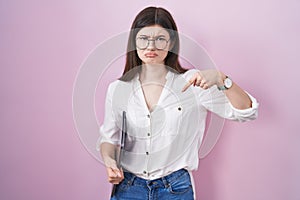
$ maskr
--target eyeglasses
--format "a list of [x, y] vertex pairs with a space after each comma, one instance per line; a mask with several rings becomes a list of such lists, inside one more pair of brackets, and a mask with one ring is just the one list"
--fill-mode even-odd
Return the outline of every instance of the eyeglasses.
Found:
[[164, 50], [166, 48], [169, 41], [164, 38], [160, 37], [154, 39], [150, 39], [147, 37], [137, 37], [136, 40], [136, 45], [138, 49], [143, 50], [144, 50], [149, 46], [150, 42], [150, 41], [154, 42], [154, 45], [156, 49], [160, 50]]

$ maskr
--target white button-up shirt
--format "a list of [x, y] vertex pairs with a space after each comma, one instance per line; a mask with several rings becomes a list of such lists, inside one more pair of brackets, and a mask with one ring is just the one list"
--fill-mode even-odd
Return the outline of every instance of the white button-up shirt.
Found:
[[151, 180], [165, 176], [179, 169], [184, 168], [190, 171], [197, 169], [199, 160], [198, 151], [203, 138], [208, 110], [215, 113], [220, 116], [230, 120], [245, 121], [255, 119], [257, 115], [258, 104], [255, 98], [248, 94], [252, 102], [252, 107], [244, 110], [240, 110], [233, 107], [223, 92], [218, 90], [215, 85], [206, 90], [199, 87], [189, 87], [185, 92], [181, 92], [182, 88], [194, 74], [197, 70], [193, 69], [181, 74], [176, 74], [168, 70], [166, 77], [166, 83], [157, 104], [154, 109], [150, 112], [147, 106], [139, 79], [138, 72], [132, 80], [127, 82], [116, 80], [109, 85], [106, 97], [105, 108], [105, 115], [103, 123], [100, 128], [100, 136], [97, 142], [97, 149], [99, 152], [101, 143], [105, 142], [117, 145], [120, 144], [120, 139], [122, 123], [122, 113], [126, 110], [127, 124], [127, 136], [125, 142], [124, 153], [122, 157], [121, 164], [124, 170], [130, 171], [140, 177]]

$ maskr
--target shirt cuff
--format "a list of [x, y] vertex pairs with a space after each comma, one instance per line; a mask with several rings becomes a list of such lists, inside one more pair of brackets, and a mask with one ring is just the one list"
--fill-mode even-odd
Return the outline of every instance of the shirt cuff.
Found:
[[111, 139], [103, 137], [104, 136], [100, 136], [97, 141], [96, 144], [96, 150], [99, 151], [100, 151], [100, 145], [103, 143], [109, 143], [114, 145], [118, 145], [118, 141], [112, 141]]
[[255, 98], [246, 91], [245, 91], [249, 97], [251, 101], [251, 106], [250, 108], [242, 109], [238, 109], [236, 108], [229, 102], [230, 105], [232, 110], [233, 110], [234, 114], [238, 119], [240, 121], [245, 121], [252, 120], [257, 118], [258, 110], [258, 108], [259, 104]]

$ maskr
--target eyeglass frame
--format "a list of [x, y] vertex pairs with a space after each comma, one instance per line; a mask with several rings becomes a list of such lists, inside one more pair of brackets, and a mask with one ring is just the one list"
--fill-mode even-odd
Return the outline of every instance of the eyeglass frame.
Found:
[[[135, 43], [135, 46], [140, 50], [144, 50], [148, 48], [151, 40], [152, 42], [153, 40], [155, 48], [158, 50], [165, 50], [171, 38], [168, 40], [167, 40], [163, 38], [161, 39], [164, 39], [166, 42], [166, 46], [164, 48], [160, 49], [156, 47], [156, 43], [155, 41], [159, 38], [161, 37], [154, 38], [156, 39], [150, 39], [148, 36], [147, 38], [147, 44], [145, 48], [141, 48], [137, 46], [137, 43]], [[137, 37], [135, 41], [137, 41], [137, 39], [142, 38], [144, 37]]]

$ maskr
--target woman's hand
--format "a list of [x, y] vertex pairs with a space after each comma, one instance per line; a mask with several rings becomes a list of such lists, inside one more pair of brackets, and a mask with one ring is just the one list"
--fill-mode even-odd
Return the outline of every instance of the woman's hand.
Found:
[[117, 164], [115, 157], [116, 152], [120, 150], [117, 146], [106, 142], [105, 142], [101, 144], [100, 148], [101, 152], [101, 156], [103, 159], [104, 163], [106, 167], [108, 177], [108, 181], [111, 183], [115, 184], [119, 184], [124, 178], [123, 170], [122, 169], [118, 169]]
[[113, 167], [106, 167], [108, 177], [108, 181], [113, 184], [119, 184], [124, 178], [124, 174], [122, 169], [119, 169], [115, 166], [111, 166]]
[[207, 89], [214, 85], [218, 85], [219, 86], [223, 84], [223, 80], [224, 80], [226, 76], [221, 72], [214, 69], [208, 69], [210, 70], [205, 70], [196, 72], [186, 85], [183, 87], [182, 92], [186, 91], [188, 87], [192, 85], [202, 87], [200, 88]]
[[123, 170], [118, 168], [117, 165], [116, 161], [112, 158], [108, 156], [106, 156], [104, 160], [104, 161], [106, 168], [108, 177], [108, 181], [113, 184], [118, 184], [124, 179], [124, 175]]

